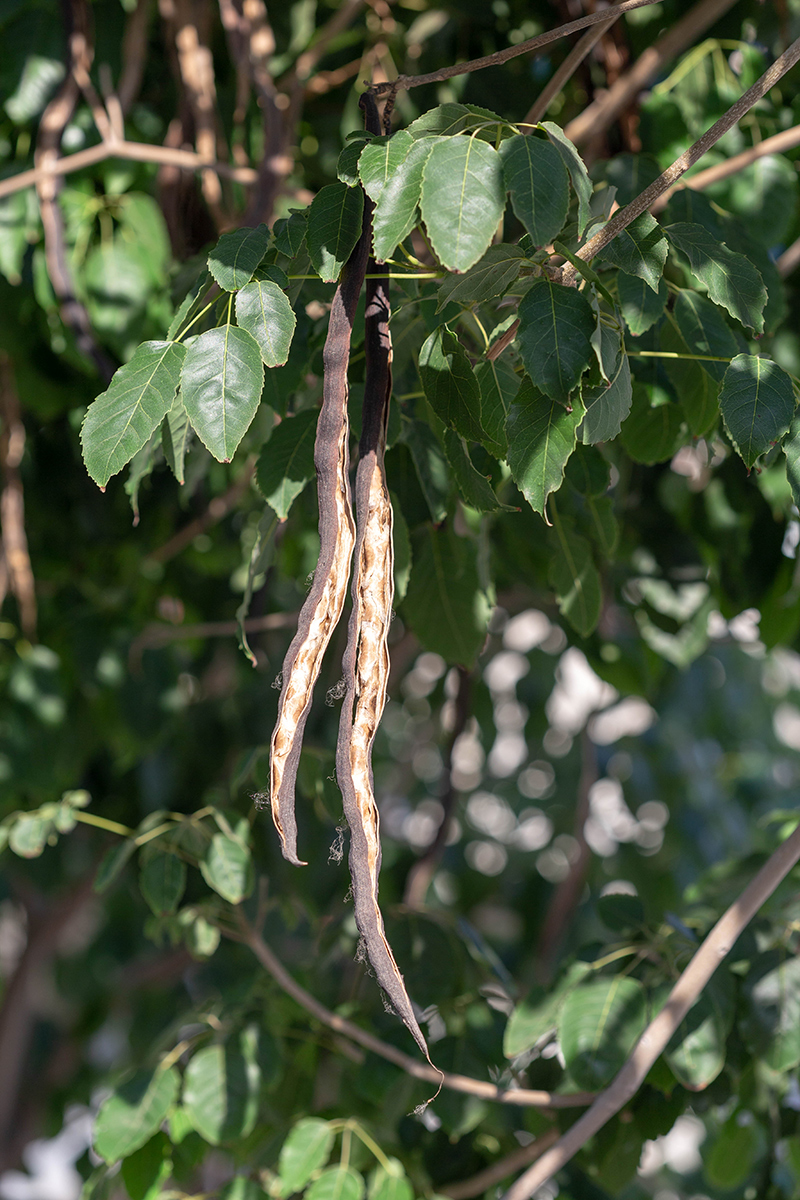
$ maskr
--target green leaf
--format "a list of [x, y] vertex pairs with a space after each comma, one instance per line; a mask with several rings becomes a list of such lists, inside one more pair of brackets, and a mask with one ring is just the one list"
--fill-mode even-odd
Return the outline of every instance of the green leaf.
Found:
[[443, 442], [445, 454], [462, 497], [467, 504], [481, 512], [496, 512], [505, 506], [500, 504], [489, 480], [476, 469], [470, 457], [468, 448], [463, 438], [451, 430], [445, 430]]
[[435, 138], [425, 137], [414, 142], [403, 161], [399, 164], [382, 189], [373, 214], [373, 238], [374, 254], [377, 261], [382, 262], [392, 257], [399, 243], [403, 241], [419, 221], [418, 207], [421, 193], [423, 169], [436, 142]]
[[664, 231], [673, 245], [688, 259], [692, 271], [707, 289], [709, 298], [724, 308], [745, 327], [760, 333], [764, 328], [763, 311], [767, 301], [767, 292], [760, 274], [747, 258], [729, 249], [725, 243], [717, 240], [699, 225], [680, 222], [666, 227]]
[[373, 141], [370, 135], [362, 133], [359, 137], [355, 137], [348, 143], [340, 154], [337, 163], [337, 178], [351, 188], [359, 183], [358, 163], [359, 158], [366, 145]]
[[11, 850], [20, 857], [27, 858], [34, 858], [41, 855], [53, 828], [53, 821], [39, 812], [24, 813], [17, 818], [11, 826], [8, 841]]
[[680, 443], [683, 417], [681, 408], [676, 404], [667, 402], [652, 406], [646, 389], [638, 384], [633, 391], [633, 399], [630, 413], [623, 423], [620, 434], [622, 444], [635, 461], [650, 464], [661, 462], [672, 458]]
[[200, 274], [181, 302], [172, 319], [167, 331], [167, 339], [172, 340], [178, 335], [198, 301], [209, 286], [211, 281], [210, 273], [204, 269]]
[[537, 988], [515, 1007], [509, 1018], [504, 1035], [503, 1051], [506, 1058], [513, 1059], [529, 1050], [542, 1038], [556, 1030], [559, 1014], [569, 994], [587, 974], [589, 967], [586, 963], [576, 962], [570, 966], [562, 979], [552, 989]]
[[162, 423], [162, 448], [169, 467], [179, 483], [184, 484], [184, 474], [185, 456], [191, 436], [191, 428], [186, 410], [179, 393]]
[[171, 1067], [166, 1070], [139, 1071], [130, 1080], [119, 1087], [101, 1106], [94, 1128], [94, 1146], [96, 1153], [109, 1164], [127, 1157], [146, 1143], [158, 1130], [177, 1098], [180, 1080], [176, 1070]]
[[646, 1025], [646, 994], [641, 984], [633, 978], [618, 976], [613, 978], [600, 978], [584, 983], [569, 995], [559, 1015], [559, 1040], [569, 1073], [579, 1087], [596, 1090], [606, 1086], [621, 1068]]
[[392, 492], [391, 497], [393, 512], [394, 572], [394, 602], [397, 607], [401, 604], [406, 594], [411, 571], [411, 546], [408, 526], [396, 495]]
[[368, 1196], [369, 1200], [414, 1200], [414, 1189], [404, 1170], [402, 1163], [393, 1157], [387, 1160], [388, 1167], [379, 1164], [372, 1173], [369, 1181]]
[[360, 188], [350, 188], [344, 183], [338, 182], [323, 187], [313, 200], [308, 212], [308, 223], [306, 233], [306, 241], [313, 268], [325, 282], [335, 282], [359, 239], [362, 227], [364, 195]]
[[508, 460], [514, 480], [534, 510], [544, 515], [547, 498], [561, 486], [567, 461], [575, 448], [577, 431], [584, 414], [580, 402], [570, 412], [556, 401], [541, 394], [526, 375], [509, 414], [507, 425]]
[[595, 566], [589, 544], [575, 529], [572, 519], [562, 517], [553, 510], [554, 525], [548, 539], [552, 554], [548, 575], [549, 581], [555, 593], [561, 613], [581, 636], [586, 637], [595, 629], [600, 617], [602, 602], [602, 588], [599, 574]]
[[688, 1089], [696, 1091], [703, 1090], [719, 1075], [725, 1065], [727, 1040], [733, 1025], [735, 1006], [735, 994], [733, 980], [729, 972], [723, 968], [719, 968], [677, 1029], [665, 1051], [665, 1059], [678, 1080]]
[[260, 349], [254, 338], [246, 330], [227, 324], [201, 334], [188, 348], [181, 376], [183, 402], [192, 426], [204, 444], [218, 461], [229, 462], [252, 421], [259, 404], [263, 383], [263, 367]]
[[237, 1175], [220, 1191], [220, 1200], [264, 1200], [267, 1194], [259, 1184], [243, 1175]]
[[179, 343], [149, 341], [139, 346], [130, 361], [116, 372], [108, 389], [89, 406], [81, 431], [84, 461], [88, 472], [101, 488], [105, 487], [110, 477], [120, 471], [147, 442], [172, 407], [187, 352], [185, 347]]
[[449, 474], [440, 444], [428, 423], [420, 421], [411, 421], [404, 430], [404, 438], [409, 448], [422, 492], [434, 523], [440, 523], [446, 517], [450, 488]]
[[505, 186], [510, 194], [513, 210], [536, 246], [546, 246], [556, 238], [566, 222], [569, 206], [569, 176], [559, 149], [549, 141], [528, 134], [513, 136], [502, 143], [501, 153]]
[[136, 453], [131, 461], [127, 478], [124, 485], [124, 491], [129, 497], [134, 519], [134, 526], [139, 524], [139, 491], [144, 480], [151, 474], [155, 467], [157, 455], [160, 450], [162, 433], [161, 428], [157, 428], [147, 443]]
[[186, 865], [177, 855], [167, 852], [157, 851], [146, 858], [141, 867], [139, 881], [140, 889], [145, 900], [155, 915], [159, 917], [175, 913], [186, 886]]
[[155, 1200], [172, 1169], [172, 1162], [167, 1156], [171, 1144], [165, 1134], [159, 1130], [146, 1144], [122, 1162], [121, 1173], [130, 1200]]
[[704, 1176], [713, 1187], [728, 1191], [741, 1188], [749, 1178], [759, 1156], [760, 1140], [757, 1128], [753, 1123], [741, 1124], [737, 1118], [738, 1114], [733, 1114], [725, 1124], [709, 1150], [705, 1150]]
[[773, 1070], [784, 1072], [791, 1070], [800, 1063], [800, 957], [788, 954], [783, 948], [768, 951], [758, 956], [753, 963], [744, 981], [746, 1012], [744, 1032], [747, 1046]]
[[253, 879], [252, 861], [249, 848], [240, 842], [218, 832], [213, 837], [204, 859], [200, 864], [200, 869], [204, 879], [224, 899], [233, 904], [238, 904], [252, 891]]
[[592, 215], [590, 204], [593, 191], [593, 186], [585, 165], [576, 148], [560, 127], [552, 122], [546, 121], [540, 123], [540, 127], [545, 131], [561, 157], [569, 173], [578, 201], [578, 221], [577, 228], [578, 236], [582, 238], [585, 229]]
[[441, 137], [450, 137], [463, 132], [480, 128], [479, 135], [493, 142], [496, 138], [498, 127], [505, 127], [506, 123], [494, 112], [474, 105], [450, 102], [441, 105], [424, 113], [410, 124], [407, 131], [416, 140], [432, 134]]
[[235, 304], [237, 323], [252, 335], [258, 344], [263, 361], [267, 367], [281, 366], [287, 361], [296, 324], [296, 317], [286, 294], [276, 283], [268, 279], [255, 278], [237, 293]]
[[182, 1101], [183, 1107], [197, 1132], [212, 1145], [246, 1136], [253, 1130], [258, 1113], [258, 1102], [261, 1083], [261, 1071], [246, 1032], [235, 1041], [207, 1046], [195, 1053], [186, 1068]]
[[517, 342], [524, 365], [534, 384], [551, 399], [566, 401], [577, 385], [593, 354], [591, 340], [595, 327], [594, 313], [587, 299], [577, 290], [560, 286], [547, 278], [535, 282], [520, 303]]
[[651, 287], [643, 280], [621, 271], [617, 277], [617, 290], [619, 305], [624, 319], [631, 333], [635, 336], [639, 336], [654, 325], [662, 315], [665, 309], [669, 293], [666, 283], [663, 278], [659, 280], [658, 292], [654, 293]]
[[654, 292], [658, 292], [668, 252], [668, 244], [661, 226], [649, 213], [643, 213], [617, 235], [602, 252], [602, 259], [615, 265], [629, 275], [642, 279]]
[[565, 471], [565, 477], [570, 485], [584, 497], [598, 497], [604, 495], [608, 490], [610, 482], [610, 470], [609, 465], [600, 452], [591, 446], [579, 445], [574, 453], [570, 458]]
[[101, 860], [94, 881], [93, 888], [95, 892], [102, 893], [111, 885], [124, 868], [136, 849], [136, 844], [133, 838], [127, 838], [108, 850]]
[[612, 893], [598, 898], [597, 907], [598, 915], [608, 929], [616, 933], [627, 935], [640, 930], [644, 923], [644, 907], [639, 897], [621, 893]]
[[366, 193], [375, 203], [379, 203], [382, 195], [395, 173], [405, 161], [414, 143], [414, 138], [405, 130], [399, 130], [391, 136], [379, 138], [362, 147], [358, 163], [358, 173]]
[[[717, 307], [704, 297], [692, 291], [681, 290], [678, 294], [673, 311], [680, 332], [690, 351], [695, 354], [723, 357], [729, 360], [735, 357], [739, 348], [734, 334]], [[718, 382], [722, 380], [729, 363], [701, 360], [697, 364]]]
[[612, 378], [608, 386], [583, 387], [582, 392], [585, 414], [579, 433], [582, 443], [591, 444], [613, 440], [619, 433], [623, 423], [630, 413], [633, 393], [629, 357], [624, 351], [620, 355]]
[[783, 443], [783, 448], [786, 461], [786, 472], [795, 505], [800, 508], [800, 416], [795, 415], [790, 426], [789, 432]]
[[505, 191], [502, 180], [502, 160], [493, 147], [477, 138], [455, 137], [436, 141], [424, 166], [420, 202], [423, 219], [434, 250], [441, 263], [450, 271], [465, 272], [482, 257], [491, 242], [505, 207]]
[[302, 1191], [312, 1175], [327, 1162], [333, 1145], [334, 1132], [328, 1122], [318, 1118], [310, 1117], [297, 1121], [284, 1142], [280, 1152], [278, 1172], [283, 1195], [287, 1196], [293, 1193]]
[[22, 265], [29, 245], [28, 238], [28, 219], [27, 215], [28, 201], [23, 191], [0, 199], [0, 272], [11, 284], [18, 285], [21, 281]]
[[520, 270], [526, 259], [524, 252], [517, 246], [504, 244], [491, 245], [478, 263], [465, 274], [451, 275], [443, 281], [438, 290], [437, 314], [450, 302], [466, 306], [484, 301], [505, 294], [512, 282], [518, 277]]
[[310, 1186], [305, 1193], [307, 1200], [362, 1200], [365, 1192], [365, 1184], [362, 1176], [351, 1167], [340, 1164], [325, 1170]]
[[508, 412], [520, 388], [522, 378], [514, 370], [505, 353], [494, 360], [478, 363], [474, 373], [481, 393], [481, 424], [484, 430], [482, 440], [487, 449], [499, 459], [505, 458], [507, 451], [506, 424]]
[[424, 648], [439, 654], [450, 664], [469, 666], [473, 664], [485, 640], [490, 608], [488, 601], [479, 579], [476, 546], [467, 539], [458, 537], [449, 525], [439, 529], [426, 524], [413, 539], [413, 566], [407, 594], [402, 607], [403, 615]]
[[208, 256], [208, 268], [216, 281], [225, 291], [233, 292], [246, 285], [251, 280], [256, 269], [267, 251], [270, 238], [270, 232], [266, 225], [262, 224], [255, 228], [242, 228], [223, 234]]
[[794, 414], [795, 402], [791, 378], [773, 361], [741, 353], [733, 359], [725, 374], [719, 396], [720, 407], [726, 428], [735, 446], [748, 468], [788, 431]]
[[275, 225], [275, 247], [278, 252], [291, 259], [296, 257], [300, 252], [306, 237], [308, 218], [308, 209], [293, 210], [287, 218], [277, 221]]
[[[666, 373], [678, 396], [691, 432], [695, 437], [704, 436], [716, 423], [719, 413], [719, 385], [709, 372], [703, 369], [703, 364], [688, 358], [664, 359]], [[691, 353], [678, 331], [671, 318], [660, 329], [660, 347], [665, 352], [687, 355]]]
[[304, 410], [295, 416], [286, 418], [274, 428], [269, 439], [261, 450], [256, 466], [256, 483], [265, 500], [281, 519], [286, 519], [293, 502], [314, 476], [314, 447], [318, 416], [317, 410]]
[[219, 928], [208, 921], [202, 915], [198, 915], [185, 929], [184, 936], [187, 947], [193, 958], [203, 960], [212, 957], [219, 945], [221, 936]]
[[610, 497], [590, 497], [586, 498], [585, 504], [589, 520], [584, 529], [591, 537], [604, 559], [611, 559], [615, 553], [619, 538], [619, 526], [614, 513], [613, 503]]
[[480, 390], [469, 358], [455, 335], [445, 326], [439, 326], [425, 341], [419, 353], [419, 370], [425, 394], [435, 413], [443, 422], [469, 440], [481, 440], [483, 433], [480, 420], [481, 406]]

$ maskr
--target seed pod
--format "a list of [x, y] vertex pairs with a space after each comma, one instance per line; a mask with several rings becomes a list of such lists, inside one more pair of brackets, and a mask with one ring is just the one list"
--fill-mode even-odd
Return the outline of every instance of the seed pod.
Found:
[[270, 765], [270, 806], [284, 857], [296, 865], [305, 865], [297, 856], [297, 829], [295, 811], [295, 786], [304, 730], [322, 660], [344, 605], [355, 538], [349, 479], [348, 367], [353, 320], [367, 265], [371, 229], [369, 212], [365, 211], [361, 237], [343, 271], [333, 299], [323, 357], [324, 367], [323, 398], [315, 444], [315, 462], [318, 484], [320, 553], [312, 587], [299, 615], [297, 632], [286, 655], [282, 673], [283, 681], [276, 726], [272, 737]]

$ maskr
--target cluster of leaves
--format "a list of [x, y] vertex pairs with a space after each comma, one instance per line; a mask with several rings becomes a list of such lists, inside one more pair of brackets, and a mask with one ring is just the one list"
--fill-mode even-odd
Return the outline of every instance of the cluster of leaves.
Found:
[[[551, 524], [549, 579], [563, 614], [583, 637], [596, 628], [602, 605], [600, 566], [615, 554], [619, 532], [609, 491], [611, 465], [660, 463], [696, 439], [726, 439], [750, 469], [773, 459], [782, 441], [789, 487], [800, 495], [800, 433], [794, 422], [797, 385], [781, 365], [754, 353], [750, 338], [764, 332], [770, 260], [708, 200], [683, 190], [671, 199], [664, 225], [645, 213], [606, 248], [596, 270], [575, 257], [575, 250], [604, 223], [619, 188], [606, 182], [595, 191], [582, 160], [558, 127], [547, 121], [528, 134], [473, 105], [444, 104], [388, 138], [354, 134], [339, 160], [340, 182], [323, 187], [310, 206], [267, 228], [224, 234], [171, 324], [167, 341], [144, 343], [87, 413], [82, 434], [87, 469], [101, 486], [136, 455], [152, 455], [159, 444], [180, 481], [190, 427], [218, 460], [229, 461], [258, 411], [267, 366], [268, 396], [279, 416], [286, 416], [287, 391], [301, 379], [303, 356], [313, 364], [314, 339], [291, 359], [297, 307], [310, 268], [321, 283], [335, 281], [360, 234], [365, 192], [372, 202], [375, 257], [393, 262], [404, 298], [394, 323], [400, 424], [392, 440], [410, 456], [432, 525], [420, 549], [420, 581], [412, 580], [407, 610], [412, 626], [430, 603], [426, 553], [462, 578], [471, 553], [440, 526], [456, 494], [473, 514], [501, 514], [515, 495], [508, 475], [530, 505]], [[262, 450], [256, 474], [262, 493], [280, 519], [313, 473], [313, 397], [297, 388], [291, 419], [282, 420]], [[462, 589], [460, 611], [445, 622], [435, 648], [450, 661], [471, 662], [480, 645], [482, 614]], [[550, 261], [554, 252], [574, 263], [584, 276], [581, 288], [561, 287]], [[446, 274], [427, 271], [414, 252], [414, 236], [423, 236]], [[420, 525], [412, 498], [400, 495], [400, 508], [411, 527]], [[519, 240], [494, 241], [501, 221], [524, 232]], [[754, 259], [728, 246], [733, 237]]]

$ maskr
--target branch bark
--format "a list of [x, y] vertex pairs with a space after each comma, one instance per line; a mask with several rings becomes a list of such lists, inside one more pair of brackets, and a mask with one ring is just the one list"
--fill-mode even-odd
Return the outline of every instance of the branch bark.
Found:
[[474, 1197], [480, 1196], [510, 1175], [536, 1161], [558, 1140], [559, 1130], [554, 1127], [545, 1131], [527, 1146], [521, 1147], [491, 1165], [471, 1178], [438, 1188], [437, 1193], [453, 1200], [470, 1200]]
[[620, 18], [617, 12], [588, 30], [572, 49], [557, 69], [525, 116], [523, 124], [536, 124], [544, 117], [550, 104], [563, 88], [584, 60], [610, 28]]
[[[654, 182], [614, 216], [603, 229], [577, 251], [577, 257], [586, 263], [603, 249], [637, 217], [650, 208], [664, 194], [727, 132], [800, 60], [800, 38], [795, 41], [707, 132], [692, 146], [675, 160]], [[565, 286], [576, 286], [578, 270], [570, 262], [562, 269], [560, 278]]]
[[[34, 577], [29, 552], [25, 528], [23, 488], [19, 469], [25, 445], [25, 429], [21, 419], [19, 401], [15, 384], [11, 360], [4, 352], [0, 352], [0, 418], [3, 422], [0, 437], [0, 467], [2, 471], [3, 485], [0, 501], [0, 528], [2, 532], [2, 556], [7, 584], [17, 601], [21, 628], [26, 638], [32, 642], [36, 640], [37, 608]], [[0, 605], [3, 597], [0, 592]]]
[[[553, 42], [588, 27], [608, 21], [608, 9], [592, 13], [499, 52], [423, 75], [416, 76], [400, 75], [394, 80], [376, 84], [373, 90], [376, 96], [394, 95], [399, 90], [440, 82], [464, 74], [502, 64], [520, 55], [537, 52]], [[623, 0], [614, 16], [659, 2], [659, 0]], [[727, 0], [731, 5], [735, 0]]]
[[504, 1200], [526, 1200], [572, 1158], [638, 1091], [651, 1068], [742, 932], [800, 858], [800, 826], [773, 853], [742, 894], [723, 915], [703, 942], [674, 986], [663, 1008], [646, 1029], [620, 1072], [606, 1090], [600, 1094], [589, 1109], [538, 1162], [524, 1173], [505, 1194]]
[[617, 116], [658, 73], [664, 64], [676, 57], [734, 4], [736, 0], [701, 0], [658, 41], [642, 53], [632, 68], [617, 80], [605, 94], [588, 106], [582, 113], [566, 126], [564, 132], [577, 145], [581, 145], [602, 133], [610, 126]]
[[487, 1082], [448, 1072], [442, 1072], [418, 1061], [328, 1009], [295, 981], [257, 931], [250, 925], [239, 908], [237, 912], [239, 931], [222, 928], [224, 934], [249, 946], [254, 955], [282, 989], [303, 1008], [324, 1025], [368, 1050], [393, 1063], [416, 1079], [489, 1100], [522, 1107], [561, 1108], [581, 1107], [591, 1103], [594, 1097], [589, 1093], [557, 1094], [543, 1091], [523, 1089], [507, 1090]]

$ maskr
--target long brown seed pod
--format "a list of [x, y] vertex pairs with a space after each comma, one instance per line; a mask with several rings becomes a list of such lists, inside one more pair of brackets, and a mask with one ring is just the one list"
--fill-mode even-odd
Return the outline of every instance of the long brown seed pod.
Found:
[[355, 488], [357, 534], [352, 592], [353, 606], [348, 629], [348, 643], [343, 663], [346, 692], [341, 713], [337, 749], [337, 778], [350, 831], [350, 869], [356, 922], [377, 980], [429, 1062], [427, 1043], [417, 1021], [403, 979], [387, 939], [378, 899], [381, 853], [378, 810], [375, 800], [371, 760], [374, 738], [384, 710], [389, 669], [388, 634], [391, 621], [394, 590], [393, 571], [392, 509], [384, 468], [386, 432], [391, 385], [388, 278], [376, 278], [379, 268], [371, 259], [367, 285], [365, 323], [365, 384], [362, 431]]
[[315, 444], [315, 462], [318, 484], [320, 553], [313, 584], [299, 616], [297, 632], [284, 659], [278, 717], [271, 744], [270, 775], [270, 806], [284, 857], [295, 865], [305, 865], [297, 856], [297, 827], [295, 813], [295, 787], [303, 734], [324, 652], [343, 610], [355, 539], [349, 479], [348, 367], [353, 320], [367, 266], [371, 229], [370, 212], [365, 209], [361, 237], [343, 270], [333, 299], [323, 357], [324, 369], [323, 398]]

